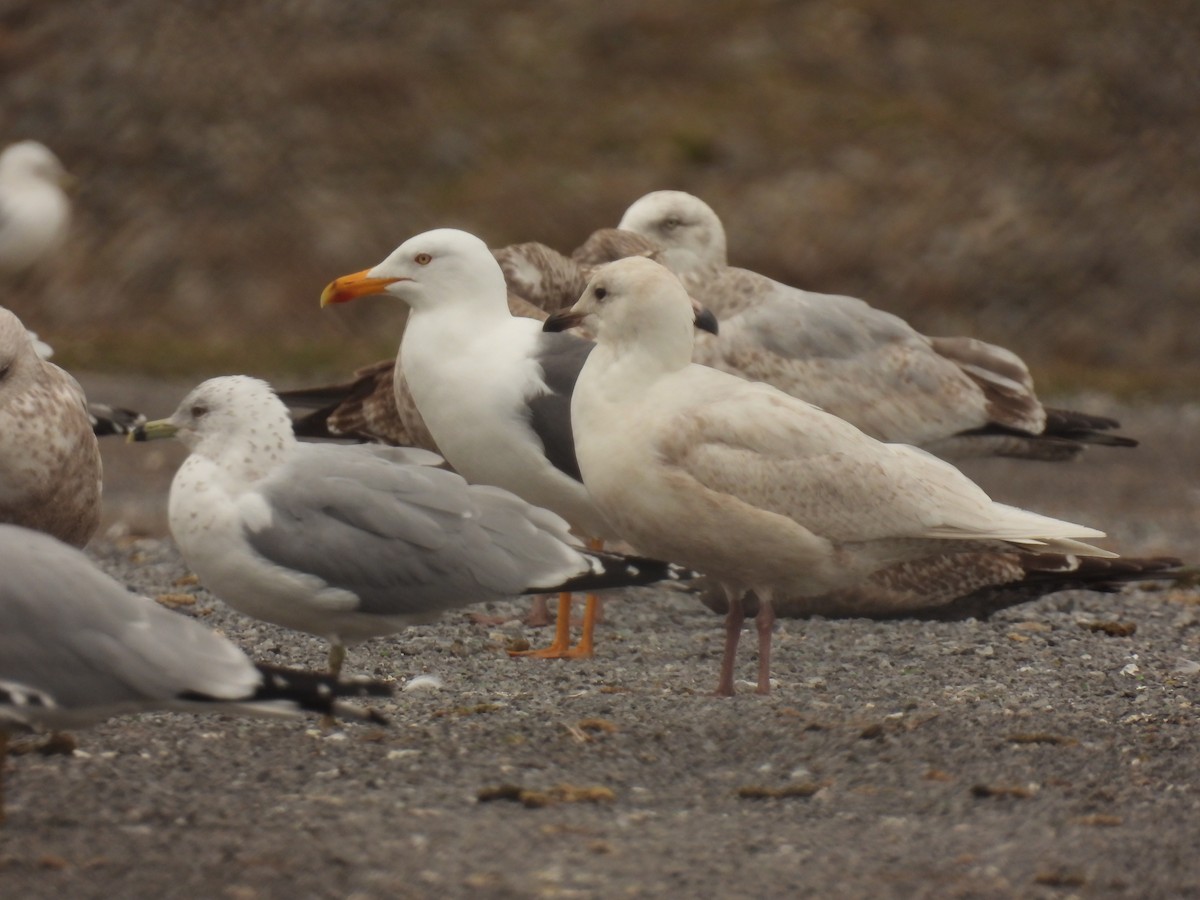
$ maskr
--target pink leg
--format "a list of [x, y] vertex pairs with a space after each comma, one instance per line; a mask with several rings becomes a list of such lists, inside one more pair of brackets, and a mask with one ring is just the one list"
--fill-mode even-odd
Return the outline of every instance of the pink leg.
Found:
[[733, 592], [726, 589], [729, 607], [725, 623], [725, 642], [719, 680], [715, 695], [729, 697], [734, 695], [734, 680], [733, 676], [738, 642], [745, 615], [741, 594], [734, 596]]
[[770, 594], [771, 593], [759, 590], [759, 607], [756, 619], [759, 649], [757, 693], [764, 695], [770, 693], [770, 657], [773, 628], [776, 618]]
[[534, 596], [533, 600], [528, 613], [525, 619], [525, 624], [531, 627], [547, 627], [551, 622], [547, 595], [543, 594], [539, 594]]

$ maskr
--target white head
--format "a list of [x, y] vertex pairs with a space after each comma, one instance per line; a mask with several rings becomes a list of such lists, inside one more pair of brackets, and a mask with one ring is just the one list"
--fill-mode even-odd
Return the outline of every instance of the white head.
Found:
[[543, 325], [546, 331], [562, 330], [584, 322], [595, 333], [598, 346], [613, 348], [617, 353], [640, 352], [659, 361], [662, 369], [671, 370], [687, 366], [691, 361], [695, 326], [715, 328], [715, 321], [697, 314], [697, 306], [677, 278], [667, 268], [645, 257], [630, 257], [601, 266], [589, 282], [578, 302], [570, 309], [552, 315]]
[[133, 440], [143, 440], [176, 437], [193, 452], [214, 459], [222, 458], [229, 449], [246, 468], [266, 469], [271, 462], [282, 459], [295, 443], [290, 417], [285, 406], [266, 382], [249, 376], [235, 375], [209, 379], [192, 390], [169, 418], [147, 423], [134, 431]]
[[63, 188], [70, 182], [70, 178], [56, 155], [42, 144], [35, 141], [28, 140], [9, 145], [0, 155], [0, 181], [43, 181]]
[[467, 232], [454, 229], [437, 229], [409, 238], [376, 267], [336, 279], [326, 287], [321, 298], [321, 306], [345, 302], [362, 296], [384, 294], [403, 300], [415, 311], [447, 306], [500, 310], [507, 316], [507, 290], [502, 270], [484, 241]]
[[719, 217], [705, 202], [691, 194], [679, 191], [656, 191], [642, 197], [627, 209], [618, 226], [622, 230], [631, 231], [652, 239], [668, 250], [687, 250], [704, 263], [723, 266], [727, 264], [726, 236]]

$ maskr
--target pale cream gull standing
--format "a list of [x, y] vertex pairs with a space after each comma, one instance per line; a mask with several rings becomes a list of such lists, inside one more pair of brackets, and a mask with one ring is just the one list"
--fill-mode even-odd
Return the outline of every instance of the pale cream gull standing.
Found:
[[1075, 458], [1087, 444], [1134, 446], [1134, 440], [1105, 433], [1119, 424], [1108, 418], [1042, 407], [1026, 364], [1012, 351], [967, 337], [929, 338], [903, 320], [851, 297], [815, 293], [784, 285], [757, 273], [727, 265], [725, 230], [715, 212], [698, 197], [679, 191], [656, 191], [634, 202], [621, 219], [618, 232], [598, 232], [575, 255], [582, 264], [591, 265], [624, 255], [649, 252], [681, 278], [691, 295], [711, 310], [722, 324], [719, 336], [697, 338], [694, 361], [771, 384], [843, 418], [878, 439], [919, 445], [948, 459], [997, 455], [1044, 460]]
[[341, 683], [328, 676], [253, 663], [235, 645], [191, 619], [134, 594], [95, 567], [83, 553], [41, 533], [9, 525], [0, 525], [0, 726], [0, 822], [4, 818], [3, 773], [9, 733], [33, 730], [76, 728], [118, 715], [157, 710], [274, 715], [293, 715], [305, 710], [328, 714], [333, 712], [383, 722], [375, 713], [360, 713], [337, 702], [339, 697], [388, 696], [392, 692], [385, 683], [361, 681]]
[[614, 529], [641, 550], [692, 566], [721, 583], [729, 599], [725, 651], [717, 693], [731, 695], [736, 648], [743, 619], [742, 595], [753, 589], [760, 600], [758, 691], [768, 692], [773, 593], [813, 597], [855, 585], [885, 567], [936, 555], [997, 547], [1104, 557], [1115, 555], [1079, 541], [1103, 536], [1103, 532], [996, 503], [953, 466], [915, 447], [879, 442], [845, 421], [771, 387], [692, 363], [693, 309], [686, 290], [668, 270], [647, 258], [630, 258], [599, 269], [574, 308], [548, 318], [546, 328], [571, 327], [586, 318], [598, 340], [579, 377], [571, 405], [578, 463], [592, 499]]
[[169, 504], [169, 527], [185, 559], [205, 587], [241, 613], [326, 638], [330, 643], [330, 669], [339, 672], [346, 646], [436, 619], [442, 611], [538, 591], [614, 588], [676, 578], [683, 573], [663, 562], [587, 551], [571, 538], [567, 524], [554, 514], [491, 486], [469, 485], [458, 475], [434, 466], [442, 460], [427, 451], [379, 446], [300, 443], [293, 435], [287, 410], [265, 382], [243, 376], [214, 378], [193, 389], [170, 418], [144, 424], [134, 439], [178, 437], [191, 451], [172, 482]]
[[82, 389], [71, 375], [39, 356], [27, 330], [15, 315], [0, 306], [0, 521], [41, 530], [78, 547], [86, 544], [99, 524], [102, 472], [100, 453]]
[[72, 181], [57, 157], [45, 146], [35, 141], [22, 141], [8, 146], [0, 155], [0, 274], [19, 274], [60, 248], [65, 240], [70, 218], [70, 202], [63, 188]]
[[[324, 289], [322, 306], [381, 293], [406, 302], [411, 309], [400, 347], [396, 374], [398, 395], [403, 379], [439, 450], [453, 468], [471, 482], [496, 485], [563, 516], [578, 533], [596, 541], [614, 537], [580, 480], [571, 432], [569, 406], [574, 382], [593, 343], [569, 334], [544, 334], [537, 320], [512, 315], [506, 303], [507, 290], [504, 273], [483, 240], [460, 230], [440, 229], [412, 237], [374, 268], [337, 279]], [[561, 597], [555, 640], [550, 647], [533, 653], [545, 657], [592, 656], [596, 598], [586, 600], [583, 634], [576, 648], [569, 648], [569, 595]]]

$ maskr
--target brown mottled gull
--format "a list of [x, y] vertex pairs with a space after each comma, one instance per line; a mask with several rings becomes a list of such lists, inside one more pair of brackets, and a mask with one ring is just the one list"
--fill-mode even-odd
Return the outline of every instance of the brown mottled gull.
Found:
[[751, 271], [726, 265], [726, 235], [717, 214], [698, 197], [678, 191], [656, 191], [638, 200], [627, 210], [618, 227], [641, 237], [641, 241], [609, 231], [598, 233], [575, 254], [581, 264], [590, 265], [633, 253], [650, 253], [680, 277], [690, 294], [712, 311], [721, 323], [720, 335], [697, 339], [694, 361], [767, 383], [843, 418], [878, 439], [918, 445], [948, 459], [997, 455], [1043, 460], [1075, 458], [1087, 444], [1134, 446], [1134, 440], [1106, 433], [1119, 424], [1110, 419], [1071, 411], [1043, 409], [1026, 364], [1012, 351], [968, 337], [929, 338], [903, 320], [855, 298], [815, 293], [784, 285]]
[[39, 356], [27, 330], [14, 314], [0, 307], [0, 521], [43, 531], [77, 547], [86, 544], [99, 524], [102, 473], [99, 449], [82, 389], [71, 375]]
[[1081, 541], [1104, 536], [1100, 531], [997, 503], [952, 465], [911, 446], [879, 442], [845, 421], [772, 387], [692, 363], [694, 307], [680, 281], [661, 265], [645, 258], [629, 258], [599, 269], [572, 310], [550, 316], [546, 329], [570, 326], [587, 317], [598, 340], [579, 376], [571, 404], [577, 460], [591, 499], [616, 532], [641, 550], [692, 566], [722, 584], [729, 601], [725, 653], [717, 693], [732, 694], [735, 653], [743, 618], [742, 595], [753, 589], [760, 600], [758, 691], [768, 692], [773, 595], [819, 596], [854, 586], [886, 567], [947, 554], [974, 553], [991, 548], [1113, 558], [1114, 554]]

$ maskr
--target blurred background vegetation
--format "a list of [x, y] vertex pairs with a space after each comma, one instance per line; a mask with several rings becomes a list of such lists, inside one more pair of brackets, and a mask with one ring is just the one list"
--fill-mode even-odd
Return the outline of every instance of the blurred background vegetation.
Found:
[[1120, 394], [1200, 395], [1200, 10], [1196, 0], [1011, 0], [990, 4], [943, 0], [752, 0], [704, 3], [670, 0], [415, 2], [404, 0], [120, 0], [0, 0], [0, 142], [33, 137], [51, 146], [80, 181], [71, 245], [5, 302], [59, 348], [58, 361], [77, 368], [168, 374], [330, 375], [395, 352], [403, 312], [380, 300], [319, 312], [316, 299], [328, 279], [373, 264], [414, 232], [445, 225], [468, 228], [495, 246], [538, 239], [567, 252], [647, 190], [681, 188], [707, 199], [727, 223], [731, 261], [806, 288], [861, 296], [932, 334], [969, 334], [1016, 348], [1050, 390], [1096, 384]]

